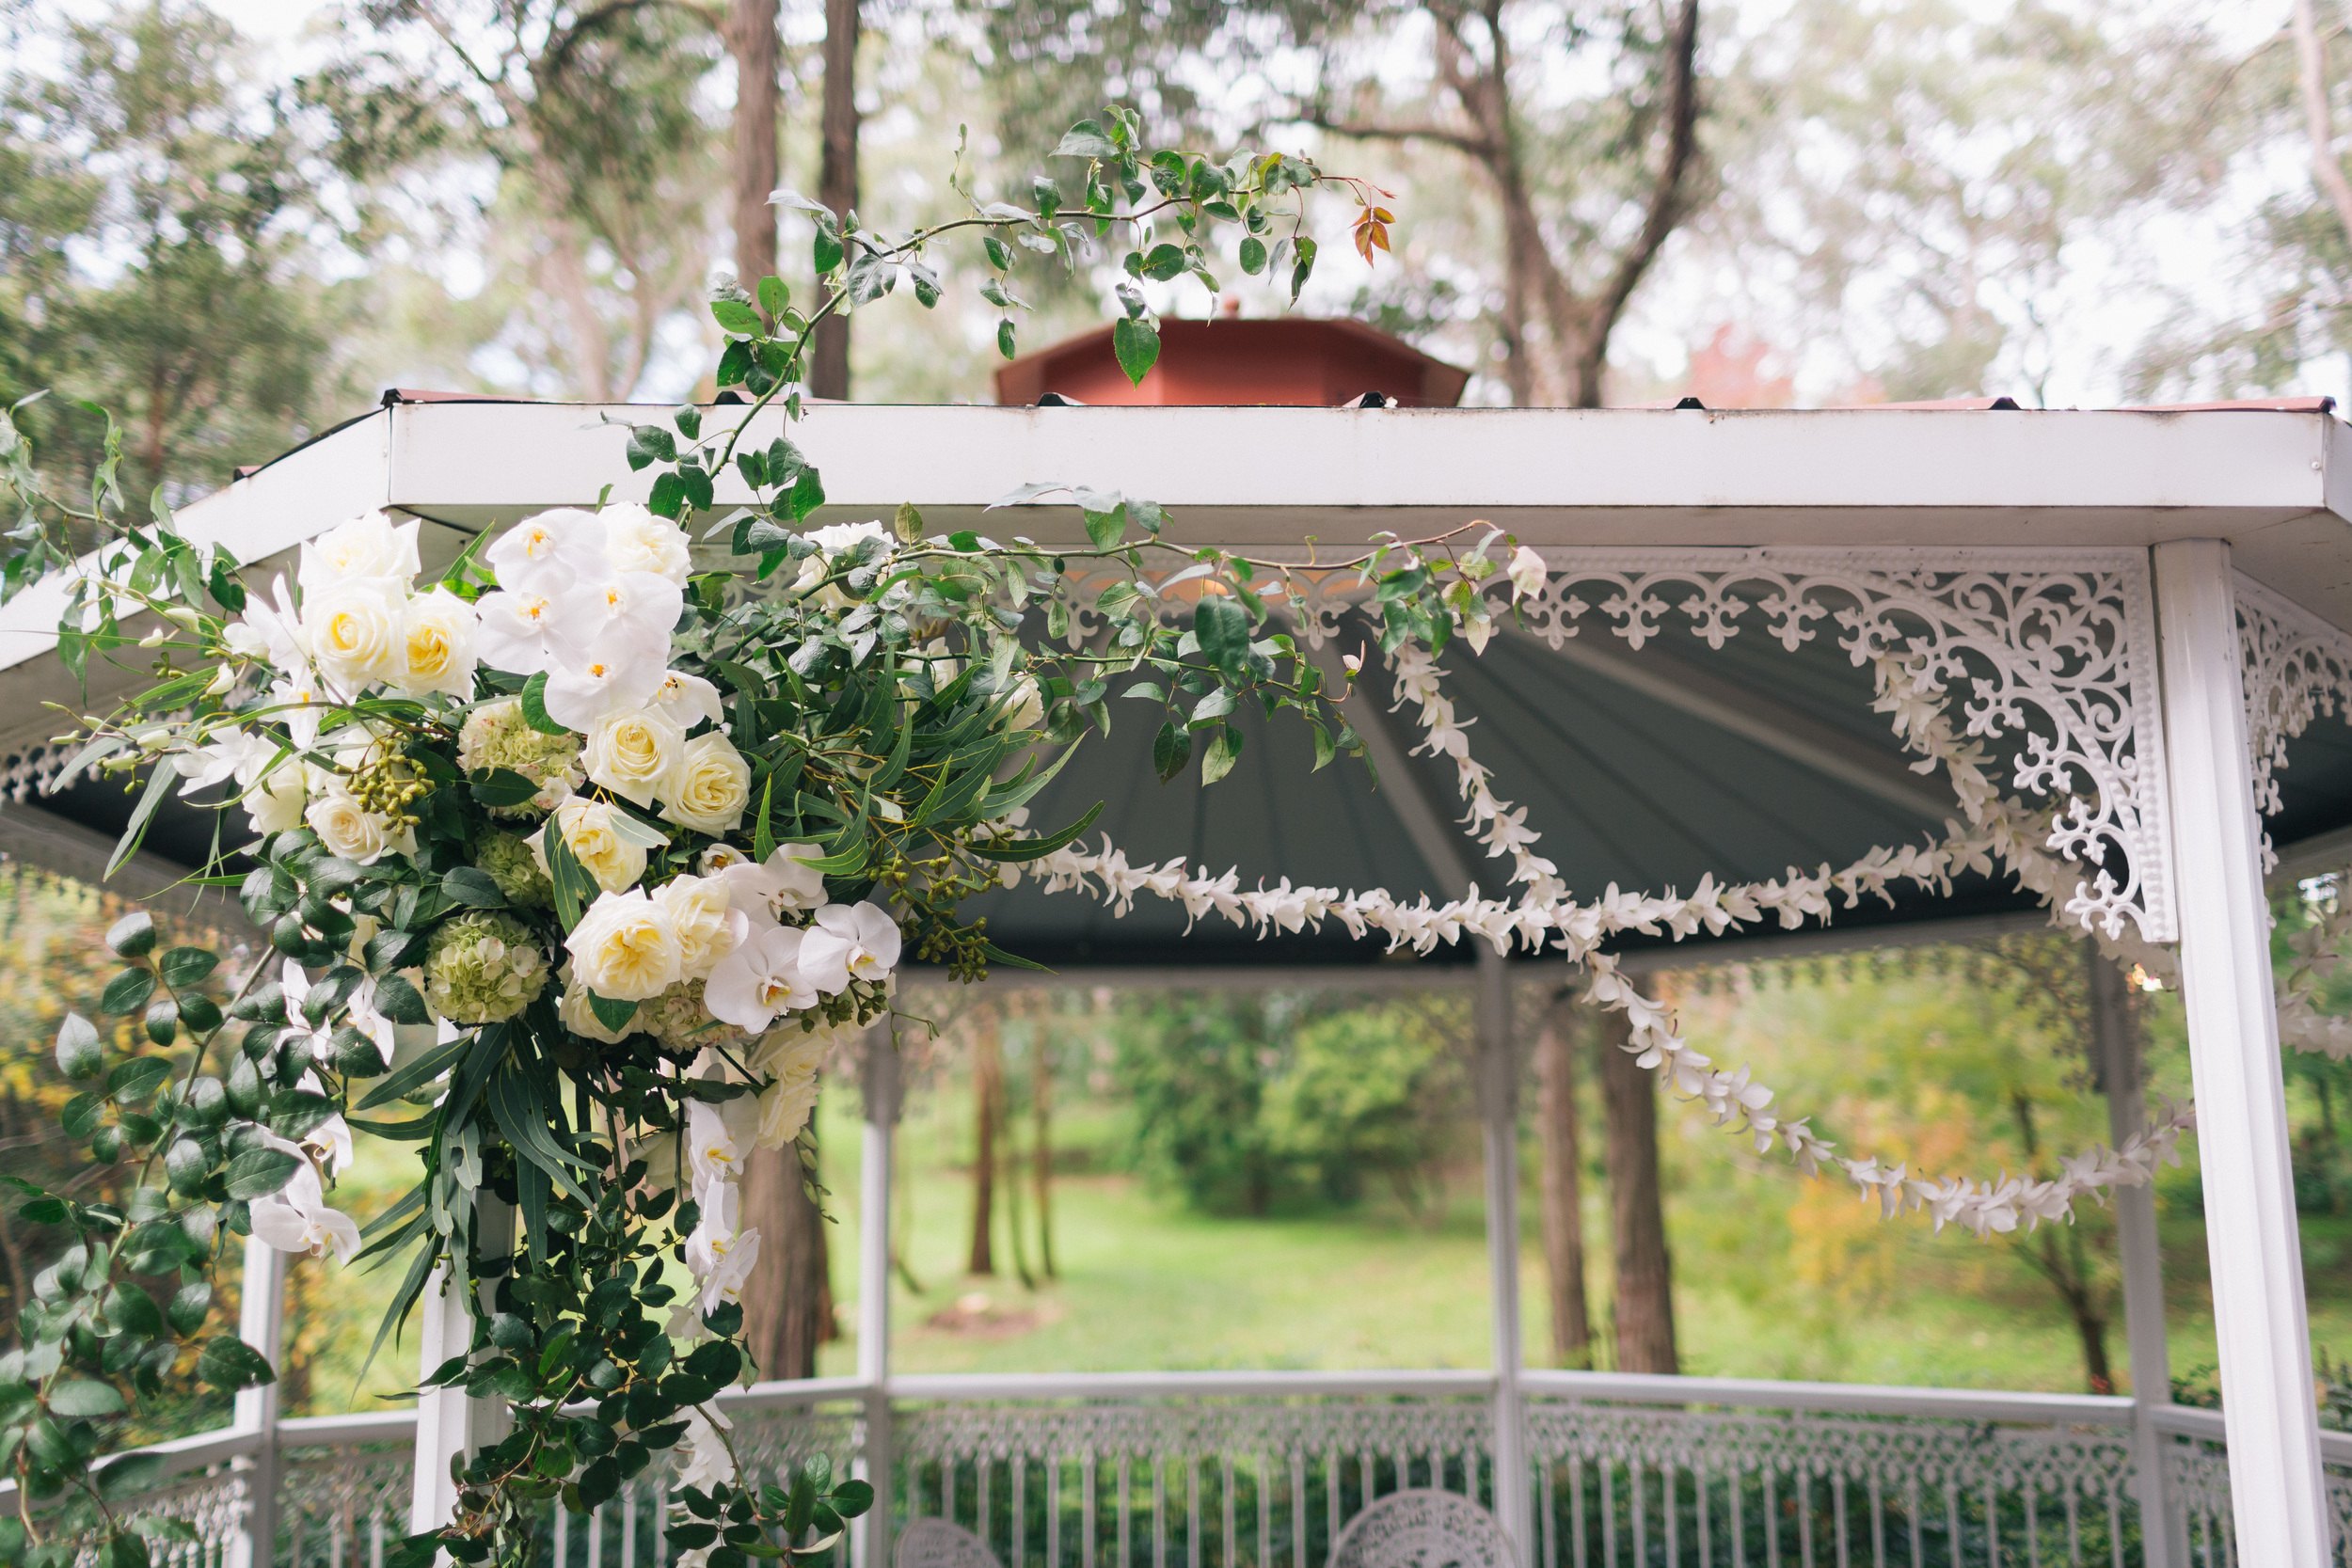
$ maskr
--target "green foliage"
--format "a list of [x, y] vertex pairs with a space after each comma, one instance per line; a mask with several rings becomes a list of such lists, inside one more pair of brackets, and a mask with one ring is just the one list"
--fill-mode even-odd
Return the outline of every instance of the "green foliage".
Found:
[[1442, 1209], [1442, 1166], [1459, 1154], [1467, 1107], [1460, 1010], [1444, 1002], [1342, 1008], [1308, 996], [1181, 994], [1136, 1006], [1120, 1022], [1116, 1084], [1132, 1117], [1127, 1164], [1204, 1211], [1259, 1215], [1299, 1202], [1353, 1203], [1375, 1182], [1384, 1184], [1415, 1214], [1434, 1218]]

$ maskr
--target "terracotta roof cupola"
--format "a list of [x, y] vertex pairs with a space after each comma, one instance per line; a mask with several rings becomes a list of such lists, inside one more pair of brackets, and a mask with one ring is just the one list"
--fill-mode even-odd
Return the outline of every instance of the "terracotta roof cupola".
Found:
[[1380, 402], [1409, 407], [1446, 407], [1458, 404], [1470, 372], [1434, 358], [1394, 337], [1357, 321], [1294, 318], [1243, 319], [1231, 313], [1215, 320], [1162, 319], [1160, 355], [1139, 385], [1131, 384], [1115, 358], [1110, 326], [1082, 334], [1000, 366], [993, 374], [998, 404], [1024, 406], [1045, 401], [1114, 405], [1341, 405], [1378, 393]]

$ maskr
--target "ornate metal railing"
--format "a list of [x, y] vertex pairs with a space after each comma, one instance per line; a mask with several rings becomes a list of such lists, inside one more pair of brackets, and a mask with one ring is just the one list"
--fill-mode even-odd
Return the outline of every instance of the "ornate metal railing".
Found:
[[[2135, 1406], [2130, 1400], [1534, 1371], [1523, 1375], [1519, 1449], [1528, 1467], [1525, 1568], [1975, 1568], [2004, 1563], [2118, 1568], [2145, 1563], [2150, 1529], [2167, 1531], [2174, 1565], [2231, 1568], [2228, 1462], [2218, 1412], [2156, 1406], [2165, 1508], [2149, 1516], [2134, 1458]], [[884, 1443], [866, 1428], [872, 1390], [849, 1380], [767, 1386], [724, 1396], [739, 1455], [759, 1480], [818, 1449], [841, 1470], [863, 1473], [878, 1452], [890, 1454], [891, 1532], [914, 1518], [944, 1517], [980, 1535], [1004, 1568], [1323, 1568], [1339, 1532], [1375, 1497], [1407, 1486], [1437, 1487], [1496, 1506], [1495, 1379], [1483, 1372], [1078, 1375], [894, 1378]], [[375, 1568], [387, 1542], [407, 1530], [413, 1418], [397, 1413], [281, 1422], [273, 1450], [259, 1433], [216, 1433], [167, 1446], [180, 1469], [144, 1506], [189, 1519], [200, 1540], [158, 1552], [158, 1562], [205, 1568], [230, 1560], [255, 1477], [276, 1474], [273, 1561], [306, 1568]], [[549, 1512], [541, 1560], [554, 1568], [666, 1568], [666, 1455], [590, 1518]], [[2352, 1563], [2352, 1435], [2326, 1439], [2340, 1562]], [[869, 1568], [862, 1541], [848, 1568]]]

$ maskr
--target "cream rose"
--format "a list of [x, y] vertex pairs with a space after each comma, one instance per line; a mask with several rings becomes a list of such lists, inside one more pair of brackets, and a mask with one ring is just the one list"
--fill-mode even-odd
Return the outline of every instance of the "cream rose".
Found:
[[635, 1027], [635, 1015], [618, 1030], [607, 1028], [596, 1016], [589, 1003], [589, 987], [575, 980], [572, 964], [566, 961], [557, 975], [563, 989], [557, 999], [558, 1021], [570, 1033], [609, 1044], [619, 1044]]
[[682, 528], [637, 504], [610, 505], [599, 515], [605, 527], [604, 549], [607, 560], [614, 572], [648, 572], [684, 587], [690, 569], [689, 539]]
[[747, 805], [751, 769], [725, 735], [711, 731], [686, 742], [661, 816], [678, 825], [714, 836], [739, 827]]
[[612, 1000], [643, 1001], [656, 996], [681, 978], [681, 951], [675, 928], [668, 913], [640, 889], [604, 894], [591, 906], [566, 940], [574, 976], [596, 994]]
[[326, 848], [335, 855], [361, 865], [373, 864], [391, 847], [383, 820], [363, 808], [358, 801], [341, 787], [328, 789], [308, 806], [303, 816]]
[[303, 768], [290, 759], [248, 785], [242, 800], [255, 832], [269, 835], [289, 831], [304, 822], [307, 796]]
[[311, 655], [321, 673], [349, 695], [369, 684], [390, 679], [400, 668], [403, 639], [403, 592], [400, 583], [389, 578], [359, 578], [330, 583], [310, 597], [304, 608], [302, 623], [311, 643]]
[[680, 876], [658, 890], [652, 898], [670, 920], [680, 949], [681, 977], [688, 980], [707, 978], [713, 966], [731, 954], [749, 931], [749, 919], [732, 908], [730, 886], [720, 877]]
[[411, 697], [437, 690], [463, 698], [471, 696], [478, 619], [473, 608], [443, 588], [410, 602], [403, 618], [402, 638], [390, 683]]
[[685, 741], [675, 721], [656, 710], [627, 708], [605, 715], [589, 726], [583, 756], [587, 778], [641, 806], [651, 806], [657, 798], [667, 799], [675, 793], [675, 779], [685, 752]]
[[803, 1064], [799, 1058], [757, 1096], [759, 1121], [754, 1143], [762, 1148], [780, 1148], [791, 1142], [807, 1124], [818, 1091], [818, 1060], [822, 1056], [819, 1050]]
[[[620, 836], [612, 826], [617, 808], [606, 802], [576, 798], [560, 802], [550, 819], [574, 856], [605, 892], [617, 892], [631, 887], [643, 877], [646, 864], [646, 850]], [[547, 868], [544, 827], [528, 839], [543, 870]]]

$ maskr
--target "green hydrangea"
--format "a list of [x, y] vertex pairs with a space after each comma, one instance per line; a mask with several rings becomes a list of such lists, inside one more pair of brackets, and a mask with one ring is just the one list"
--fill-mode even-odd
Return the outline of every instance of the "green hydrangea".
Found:
[[422, 969], [426, 1006], [437, 1016], [463, 1025], [498, 1022], [512, 1018], [541, 994], [549, 980], [550, 967], [527, 927], [509, 914], [477, 910], [458, 915], [440, 926], [430, 938]]
[[650, 1034], [664, 1044], [677, 1050], [691, 1050], [707, 1047], [739, 1047], [751, 1037], [734, 1026], [716, 1020], [707, 1010], [704, 1001], [705, 981], [696, 979], [676, 983], [641, 1006], [634, 1026]]
[[569, 796], [585, 777], [580, 764], [581, 739], [576, 735], [551, 735], [533, 729], [524, 718], [520, 699], [508, 699], [482, 705], [468, 716], [459, 734], [459, 764], [468, 770], [508, 768], [543, 786], [533, 800], [516, 806], [491, 808], [494, 816], [517, 817], [546, 813]]
[[475, 864], [489, 877], [509, 903], [521, 908], [547, 908], [552, 903], [552, 886], [528, 844], [520, 836], [502, 831], [492, 831], [475, 847]]

